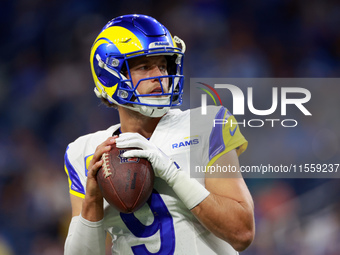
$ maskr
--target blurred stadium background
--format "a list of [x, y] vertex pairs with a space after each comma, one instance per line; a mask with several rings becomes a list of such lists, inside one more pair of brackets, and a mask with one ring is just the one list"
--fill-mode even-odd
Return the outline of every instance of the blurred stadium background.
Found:
[[[153, 16], [166, 26], [172, 33], [181, 37], [187, 44], [185, 63], [186, 85], [192, 77], [340, 77], [340, 3], [335, 0], [297, 0], [221, 1], [215, 0], [155, 1], [126, 0], [122, 1], [78, 0], [1, 0], [0, 12], [0, 135], [0, 255], [62, 255], [70, 217], [70, 207], [67, 178], [63, 168], [63, 157], [67, 144], [81, 135], [105, 128], [118, 121], [117, 114], [101, 105], [92, 91], [94, 86], [90, 73], [89, 62], [90, 47], [96, 36], [109, 19], [124, 14], [139, 13]], [[246, 179], [247, 183], [253, 195], [256, 208], [257, 235], [252, 246], [241, 254], [250, 255], [340, 255], [340, 225], [339, 180], [317, 179]], [[273, 146], [273, 142], [262, 138], [260, 147]], [[248, 142], [258, 141], [257, 137], [247, 133]], [[339, 119], [339, 109], [333, 109], [334, 118]], [[243, 157], [259, 152], [248, 150]], [[188, 100], [182, 108], [189, 107]], [[337, 129], [337, 142], [340, 134]]]

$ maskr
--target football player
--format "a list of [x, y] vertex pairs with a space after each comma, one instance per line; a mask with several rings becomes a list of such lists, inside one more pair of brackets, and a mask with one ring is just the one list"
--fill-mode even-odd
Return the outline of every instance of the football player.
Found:
[[[225, 174], [224, 178], [190, 177], [190, 169], [195, 165], [208, 167], [233, 165], [234, 169], [239, 169], [238, 156], [247, 148], [247, 142], [238, 128], [225, 125], [213, 125], [214, 118], [237, 121], [224, 106], [208, 106], [206, 118], [200, 117], [200, 109], [195, 109], [183, 111], [169, 108], [182, 104], [183, 82], [183, 64], [185, 45], [180, 38], [172, 36], [164, 26], [151, 17], [143, 15], [124, 15], [111, 20], [102, 30], [93, 43], [90, 56], [91, 69], [95, 85], [95, 94], [108, 105], [118, 109], [120, 123], [112, 126], [105, 130], [83, 136], [68, 145], [65, 155], [65, 170], [68, 175], [72, 210], [72, 217], [65, 245], [65, 255], [104, 254], [106, 233], [112, 236], [112, 254], [237, 254], [248, 247], [254, 238], [254, 208], [252, 198], [242, 177]], [[136, 147], [142, 149], [125, 152], [124, 157], [145, 157], [151, 162], [156, 176], [153, 191], [147, 203], [134, 213], [128, 214], [119, 213], [104, 200], [98, 185], [95, 175], [103, 163], [101, 159], [102, 154], [109, 151], [115, 142], [118, 148]]]

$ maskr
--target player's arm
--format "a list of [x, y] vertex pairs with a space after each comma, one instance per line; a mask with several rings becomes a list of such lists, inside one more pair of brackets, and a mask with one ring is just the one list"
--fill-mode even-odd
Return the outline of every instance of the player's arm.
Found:
[[[254, 215], [254, 207], [251, 195], [241, 175], [235, 177], [235, 173], [232, 173], [232, 176], [216, 176], [216, 178], [210, 178], [210, 176], [205, 179], [205, 185], [207, 190], [210, 191], [210, 195], [199, 204], [191, 210], [198, 220], [210, 231], [217, 236], [231, 244], [236, 250], [241, 251], [247, 248], [253, 240], [255, 232]], [[237, 154], [235, 150], [231, 150], [217, 159], [213, 165], [226, 166], [230, 165], [235, 166], [239, 171], [239, 163]]]
[[105, 242], [106, 234], [103, 225], [103, 218], [104, 214], [103, 203], [103, 198], [96, 179], [96, 173], [102, 165], [101, 155], [111, 149], [111, 145], [116, 141], [111, 137], [97, 147], [89, 166], [88, 171], [88, 175], [86, 185], [85, 199], [72, 194], [70, 195], [72, 210], [72, 217], [67, 238], [65, 244], [65, 255], [83, 254], [94, 255], [101, 255], [105, 253]]

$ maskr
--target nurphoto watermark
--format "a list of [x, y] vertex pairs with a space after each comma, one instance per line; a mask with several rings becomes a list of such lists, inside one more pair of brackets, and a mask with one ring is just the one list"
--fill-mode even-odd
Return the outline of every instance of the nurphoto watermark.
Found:
[[[198, 158], [191, 158], [191, 175], [197, 177], [212, 177], [241, 176], [251, 178], [340, 178], [340, 132], [340, 103], [337, 98], [340, 93], [340, 79], [336, 78], [190, 78], [190, 109], [198, 109], [191, 114], [191, 136], [200, 135], [210, 135], [210, 141], [202, 151], [209, 154], [209, 161], [203, 162]], [[239, 157], [240, 165], [236, 167], [225, 162], [221, 163], [218, 158], [230, 150], [235, 150]], [[210, 134], [201, 134], [197, 119], [209, 127], [205, 129]], [[198, 148], [193, 145], [187, 146], [193, 149]]]

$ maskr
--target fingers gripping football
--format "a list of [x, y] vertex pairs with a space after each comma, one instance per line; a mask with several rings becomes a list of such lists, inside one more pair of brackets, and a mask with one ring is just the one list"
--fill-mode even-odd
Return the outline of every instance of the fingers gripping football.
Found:
[[98, 199], [101, 199], [102, 197], [97, 181], [96, 176], [98, 171], [102, 165], [103, 164], [103, 160], [101, 158], [103, 153], [108, 152], [111, 148], [115, 141], [116, 140], [113, 139], [117, 137], [110, 137], [102, 143], [98, 145], [95, 151], [92, 159], [90, 162], [88, 170], [88, 175], [86, 187], [86, 193], [88, 197], [98, 197]]
[[173, 181], [178, 172], [178, 168], [176, 163], [158, 148], [158, 147], [138, 133], [122, 133], [116, 140], [116, 146], [119, 148], [126, 148], [135, 147], [143, 149], [141, 150], [132, 150], [124, 152], [122, 156], [125, 157], [134, 157], [145, 158], [149, 160], [154, 170], [156, 176], [161, 178], [167, 182], [171, 186], [173, 185]]

